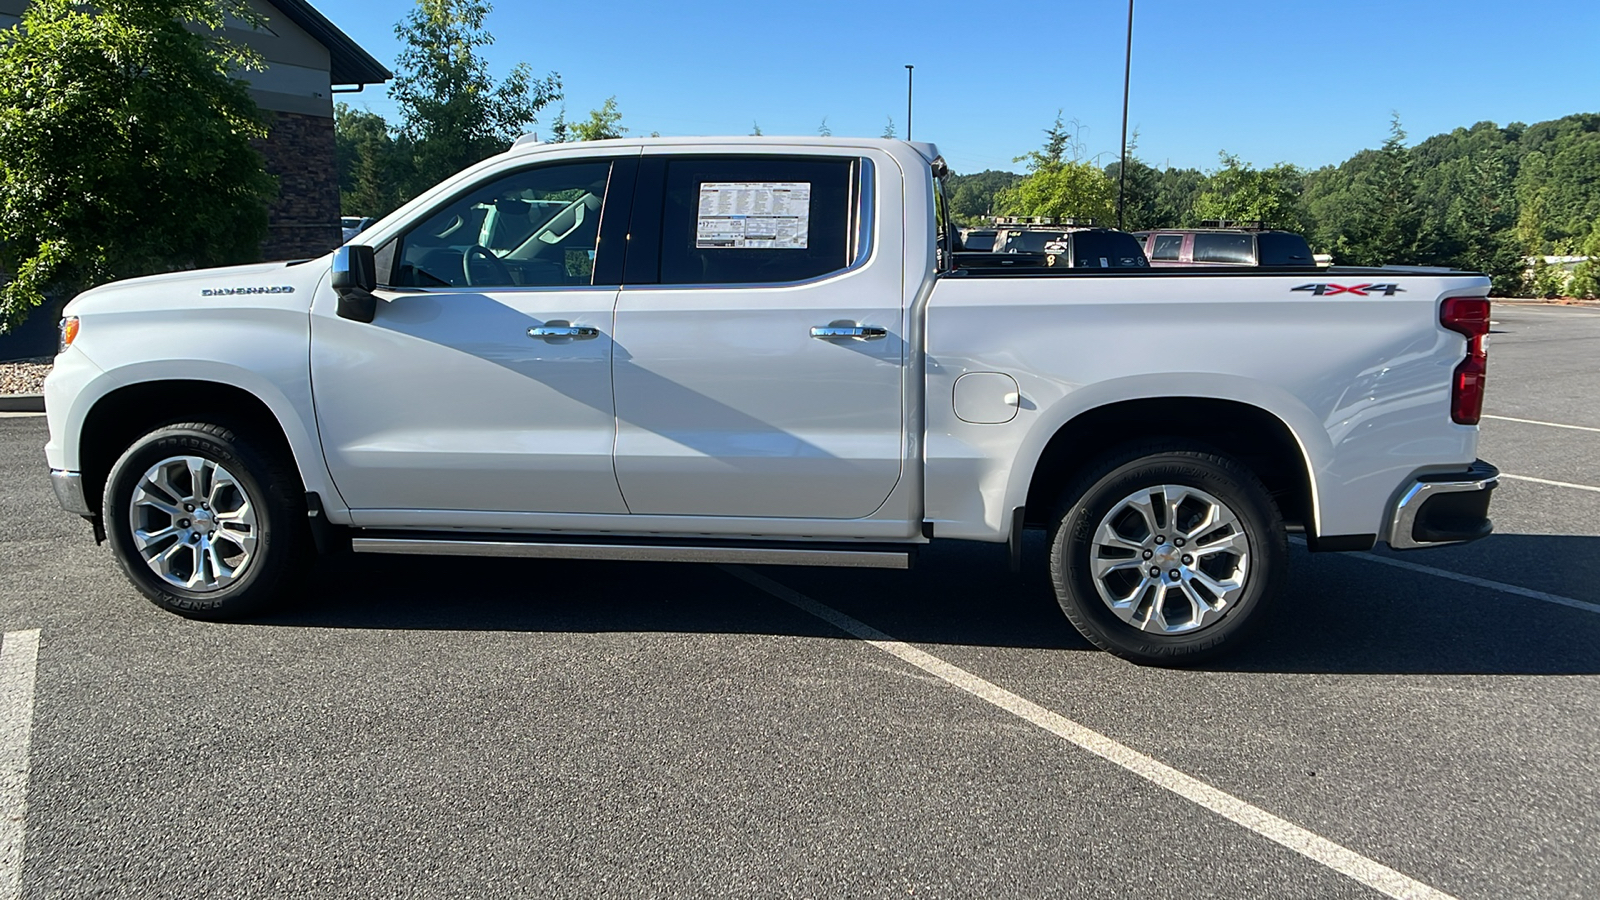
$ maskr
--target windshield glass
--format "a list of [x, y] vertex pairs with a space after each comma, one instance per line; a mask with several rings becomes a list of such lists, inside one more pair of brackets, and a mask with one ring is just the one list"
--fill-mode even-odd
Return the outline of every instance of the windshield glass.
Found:
[[1012, 231], [1006, 233], [1005, 242], [999, 252], [1016, 253], [1043, 253], [1050, 249], [1049, 244], [1061, 244], [1068, 240], [1066, 233], [1051, 231]]

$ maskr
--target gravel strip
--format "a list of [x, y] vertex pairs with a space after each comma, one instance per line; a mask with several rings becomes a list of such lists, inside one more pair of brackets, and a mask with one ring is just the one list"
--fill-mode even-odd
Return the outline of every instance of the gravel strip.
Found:
[[48, 357], [12, 362], [0, 363], [0, 394], [42, 394], [44, 380], [51, 370], [53, 361]]

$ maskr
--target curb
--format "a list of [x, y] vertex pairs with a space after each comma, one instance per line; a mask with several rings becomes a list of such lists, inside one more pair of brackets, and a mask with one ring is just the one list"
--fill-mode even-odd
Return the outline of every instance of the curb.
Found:
[[44, 398], [42, 394], [0, 394], [0, 412], [45, 412]]

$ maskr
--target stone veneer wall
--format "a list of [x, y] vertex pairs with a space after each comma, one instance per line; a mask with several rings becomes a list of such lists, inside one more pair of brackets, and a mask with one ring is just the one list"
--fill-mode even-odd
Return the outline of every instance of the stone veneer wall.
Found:
[[333, 118], [280, 111], [272, 111], [268, 138], [255, 144], [264, 157], [266, 170], [279, 180], [279, 196], [269, 207], [269, 231], [261, 249], [263, 260], [301, 259], [319, 256], [342, 244], [339, 185], [335, 153], [335, 131]]

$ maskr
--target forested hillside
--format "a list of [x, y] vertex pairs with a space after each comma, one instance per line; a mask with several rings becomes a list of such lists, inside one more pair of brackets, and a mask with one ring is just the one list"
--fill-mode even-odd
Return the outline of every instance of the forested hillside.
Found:
[[[1570, 270], [1537, 262], [1530, 272], [1526, 259], [1553, 256], [1600, 256], [1600, 114], [1584, 113], [1532, 125], [1483, 123], [1434, 136], [1408, 148], [1398, 120], [1380, 148], [1363, 150], [1341, 164], [1308, 171], [1284, 162], [1261, 170], [1224, 153], [1216, 170], [1156, 169], [1133, 157], [1129, 164], [1125, 219], [1128, 230], [1197, 225], [1204, 219], [1256, 220], [1306, 233], [1316, 251], [1331, 253], [1337, 263], [1446, 265], [1486, 272], [1494, 277], [1498, 293], [1596, 295], [1596, 264], [1588, 262]], [[1042, 151], [1028, 155], [1028, 175], [992, 171], [953, 177], [951, 210], [967, 222], [987, 214], [1070, 215], [1073, 203], [1100, 209], [1107, 181], [1114, 192], [1120, 166], [1116, 162], [1098, 171], [1104, 182], [1083, 177], [1096, 168], [1060, 153], [1062, 126], [1058, 119]], [[1051, 193], [1021, 189], [1026, 179], [1076, 186]], [[1043, 194], [1051, 197], [1050, 209], [1034, 208]]]

